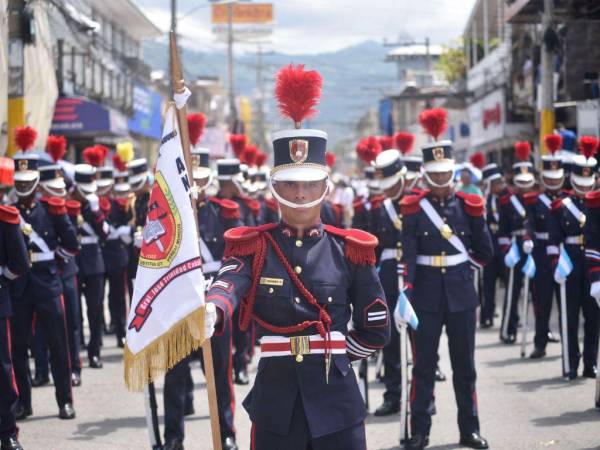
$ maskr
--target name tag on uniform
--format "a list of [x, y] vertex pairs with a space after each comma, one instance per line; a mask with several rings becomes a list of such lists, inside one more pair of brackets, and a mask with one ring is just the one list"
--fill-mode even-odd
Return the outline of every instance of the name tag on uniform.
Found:
[[260, 285], [279, 286], [283, 286], [284, 280], [280, 278], [275, 278], [261, 277], [260, 280]]

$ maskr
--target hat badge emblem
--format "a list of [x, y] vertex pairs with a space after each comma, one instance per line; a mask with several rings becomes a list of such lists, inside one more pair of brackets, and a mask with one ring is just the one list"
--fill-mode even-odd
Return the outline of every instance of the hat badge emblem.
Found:
[[558, 162], [556, 161], [552, 161], [551, 164], [551, 170], [558, 170]]
[[19, 160], [18, 167], [19, 170], [22, 171], [28, 170], [28, 161], [25, 159], [21, 159], [23, 160]]
[[432, 153], [435, 161], [439, 161], [444, 159], [444, 151], [443, 147], [437, 147], [432, 150]]
[[308, 148], [309, 144], [308, 140], [300, 139], [294, 139], [289, 142], [290, 159], [295, 163], [301, 163], [305, 162], [308, 156]]

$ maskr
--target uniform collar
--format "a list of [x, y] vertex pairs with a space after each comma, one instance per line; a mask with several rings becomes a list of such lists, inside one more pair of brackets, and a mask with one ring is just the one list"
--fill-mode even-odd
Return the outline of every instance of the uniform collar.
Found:
[[[282, 221], [279, 224], [279, 228], [281, 233], [284, 237], [293, 238], [298, 238], [299, 234], [297, 229], [293, 227], [288, 225]], [[323, 224], [319, 222], [319, 224], [305, 230], [302, 238], [314, 238], [322, 236], [323, 232]]]
[[428, 197], [434, 204], [438, 204], [442, 206], [443, 206], [451, 201], [454, 197], [454, 192], [451, 192], [451, 193], [444, 197], [439, 197], [435, 195], [431, 194], [428, 195]]

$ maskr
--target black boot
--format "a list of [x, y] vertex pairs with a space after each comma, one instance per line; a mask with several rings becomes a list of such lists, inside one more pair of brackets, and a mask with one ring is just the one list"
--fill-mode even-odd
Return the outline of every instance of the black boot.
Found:
[[405, 446], [405, 450], [421, 450], [428, 446], [429, 442], [429, 438], [430, 437], [416, 434], [411, 436], [411, 437], [407, 442]]
[[75, 411], [71, 403], [66, 403], [60, 407], [59, 408], [59, 418], [65, 420], [70, 420], [75, 418], [76, 416]]
[[544, 349], [536, 348], [535, 348], [533, 352], [530, 354], [529, 358], [532, 359], [540, 359], [546, 356], [546, 353]]
[[0, 439], [1, 446], [1, 450], [23, 450], [23, 448], [19, 442], [15, 433], [13, 435], [3, 438]]
[[47, 374], [40, 374], [36, 373], [36, 374], [32, 381], [31, 382], [31, 386], [34, 387], [38, 387], [43, 386], [49, 384], [49, 375]]
[[469, 447], [475, 449], [488, 449], [489, 447], [487, 440], [482, 437], [479, 433], [473, 432], [472, 434], [466, 435], [461, 436], [460, 439], [459, 444], [463, 446]]
[[383, 404], [378, 408], [374, 411], [374, 416], [381, 417], [390, 415], [398, 413], [400, 410], [400, 406], [399, 402], [395, 402], [390, 400], [384, 400]]

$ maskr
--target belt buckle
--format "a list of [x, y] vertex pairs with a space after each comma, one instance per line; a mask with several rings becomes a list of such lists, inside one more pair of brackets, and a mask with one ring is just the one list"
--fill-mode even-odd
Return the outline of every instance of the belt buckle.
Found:
[[309, 336], [294, 336], [290, 338], [290, 346], [291, 354], [296, 357], [296, 361], [299, 363], [303, 361], [303, 354], [310, 354], [310, 340]]
[[436, 255], [432, 257], [432, 266], [435, 267], [445, 267], [446, 265], [446, 256], [444, 255]]
[[584, 235], [578, 235], [577, 238], [577, 244], [582, 245], [584, 244]]

